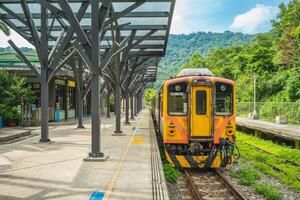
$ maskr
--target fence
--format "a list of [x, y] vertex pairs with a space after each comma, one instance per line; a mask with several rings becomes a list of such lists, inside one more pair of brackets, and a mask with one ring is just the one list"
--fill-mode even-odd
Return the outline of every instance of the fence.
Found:
[[[300, 125], [300, 102], [258, 102], [257, 105], [257, 109], [260, 121], [261, 120], [273, 122], [277, 121], [275, 120], [276, 116], [284, 116], [286, 117], [289, 124], [293, 124]], [[237, 102], [237, 116], [244, 117], [248, 117], [250, 112], [251, 114], [253, 111], [253, 102]]]

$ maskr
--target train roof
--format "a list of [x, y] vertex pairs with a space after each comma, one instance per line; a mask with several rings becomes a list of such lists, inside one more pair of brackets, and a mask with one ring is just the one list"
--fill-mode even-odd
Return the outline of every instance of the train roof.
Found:
[[180, 82], [185, 82], [190, 80], [209, 81], [217, 82], [217, 81], [234, 85], [234, 81], [232, 80], [220, 77], [216, 77], [209, 69], [205, 68], [186, 68], [179, 72], [177, 76], [167, 80], [162, 84], [160, 88], [160, 93], [163, 89], [164, 85], [167, 85]]
[[176, 78], [177, 77], [192, 76], [211, 76], [211, 77], [215, 75], [207, 68], [186, 68], [182, 70], [177, 74]]

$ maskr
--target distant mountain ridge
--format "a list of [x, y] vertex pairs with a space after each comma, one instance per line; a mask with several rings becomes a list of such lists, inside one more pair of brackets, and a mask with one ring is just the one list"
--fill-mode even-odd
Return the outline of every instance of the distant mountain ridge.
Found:
[[225, 47], [236, 46], [249, 43], [256, 36], [254, 35], [240, 33], [236, 33], [228, 31], [226, 31], [222, 33], [204, 32], [199, 32], [188, 34], [189, 35], [181, 34], [177, 35], [171, 34], [169, 38], [167, 50], [166, 55], [162, 60], [160, 64], [160, 68], [157, 79], [156, 88], [160, 86], [164, 79], [168, 78], [168, 76], [174, 75], [182, 64], [186, 63], [191, 56], [194, 52], [198, 51], [203, 55], [201, 56], [206, 56], [210, 50], [214, 48]]
[[[10, 52], [14, 52], [14, 51], [11, 46], [10, 48], [9, 46], [7, 47], [0, 47], [0, 53]], [[31, 48], [26, 47], [22, 47], [20, 48], [23, 53], [35, 53], [35, 50]]]
[[[199, 32], [188, 34], [189, 35], [181, 34], [177, 35], [171, 34], [169, 38], [167, 50], [166, 55], [162, 60], [159, 67], [162, 69], [158, 73], [156, 88], [160, 86], [163, 81], [176, 73], [181, 65], [187, 62], [187, 61], [194, 52], [198, 51], [203, 55], [201, 56], [206, 56], [209, 51], [214, 48], [234, 46], [248, 43], [256, 36], [247, 34], [230, 32], [231, 31], [226, 31], [222, 33], [204, 32]], [[30, 53], [35, 52], [33, 48], [22, 47], [21, 51], [25, 53]], [[10, 46], [5, 48], [0, 48], [0, 52], [13, 52], [13, 50]]]

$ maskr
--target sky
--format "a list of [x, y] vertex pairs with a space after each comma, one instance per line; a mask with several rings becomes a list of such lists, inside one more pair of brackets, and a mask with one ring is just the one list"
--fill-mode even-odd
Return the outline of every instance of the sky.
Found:
[[[271, 27], [271, 20], [275, 18], [278, 12], [278, 6], [281, 2], [288, 3], [289, 0], [177, 0], [174, 13], [172, 25], [171, 29], [171, 33], [176, 34], [187, 34], [200, 31], [223, 32], [228, 30], [230, 31], [251, 34], [259, 33], [268, 31]], [[12, 39], [19, 47], [33, 47], [16, 33], [12, 31], [11, 37], [7, 37], [2, 33], [0, 33], [0, 47], [6, 47], [10, 45], [6, 42], [8, 39]]]
[[278, 12], [278, 6], [281, 2], [288, 3], [290, 0], [177, 0], [172, 25], [171, 33], [176, 34], [189, 34], [187, 33], [202, 31], [223, 32], [227, 30], [251, 34], [259, 33], [268, 31], [271, 27], [270, 21], [275, 18]]

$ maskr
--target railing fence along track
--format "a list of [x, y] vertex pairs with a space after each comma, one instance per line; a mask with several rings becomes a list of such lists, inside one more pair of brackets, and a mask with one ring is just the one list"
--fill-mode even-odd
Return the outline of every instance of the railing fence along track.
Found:
[[[288, 125], [289, 124], [291, 124], [300, 125], [300, 102], [257, 102], [257, 109], [259, 117], [259, 120], [267, 121], [271, 122], [275, 122], [276, 116], [282, 116], [286, 117]], [[237, 102], [237, 116], [242, 117], [248, 117], [250, 112], [251, 114], [253, 111], [254, 106], [253, 102]]]

